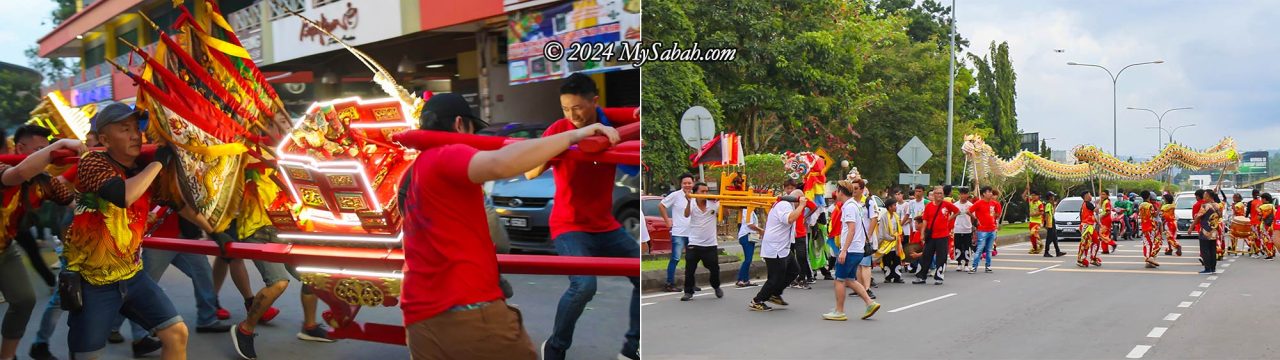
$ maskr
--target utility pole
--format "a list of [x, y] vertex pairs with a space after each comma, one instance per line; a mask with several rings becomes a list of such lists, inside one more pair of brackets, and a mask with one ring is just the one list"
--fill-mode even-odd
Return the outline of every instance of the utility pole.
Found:
[[955, 73], [955, 0], [952, 0], [951, 11], [949, 57], [949, 80], [947, 126], [946, 175], [948, 185], [952, 184], [952, 156], [954, 144], [953, 137], [953, 126]]

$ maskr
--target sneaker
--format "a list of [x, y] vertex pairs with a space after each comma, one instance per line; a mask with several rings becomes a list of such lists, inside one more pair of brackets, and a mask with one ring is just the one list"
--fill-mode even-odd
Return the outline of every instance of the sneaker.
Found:
[[866, 311], [861, 319], [865, 320], [869, 318], [875, 314], [879, 310], [881, 306], [878, 302], [873, 302], [872, 304], [867, 306]]
[[142, 357], [158, 350], [162, 348], [162, 344], [158, 339], [148, 336], [138, 341], [132, 343], [132, 350], [134, 358]]
[[[985, 273], [992, 273], [993, 271], [990, 267], [986, 267], [985, 269]], [[939, 282], [941, 281], [940, 279]]]
[[1199, 274], [1212, 274], [1215, 272], [1208, 270], [1203, 270], [1199, 272], [1197, 273]]
[[1182, 248], [1179, 246], [1176, 250], [1176, 255], [1178, 256], [1182, 256]]
[[222, 320], [227, 320], [231, 317], [229, 311], [224, 308], [220, 307], [218, 307], [216, 313], [216, 315], [217, 319]]
[[1047, 252], [1046, 251], [1043, 255], [1043, 257], [1054, 257], [1051, 255]]
[[867, 290], [868, 295], [870, 299], [876, 299], [876, 296], [873, 291]]
[[781, 306], [787, 306], [790, 304], [787, 302], [779, 296], [772, 296], [768, 301]]
[[718, 298], [723, 298], [724, 294], [722, 290], [723, 289], [716, 287], [718, 288], [714, 288], [715, 296]]
[[57, 360], [57, 358], [49, 351], [47, 343], [33, 343], [29, 351], [28, 356], [36, 360]]
[[1274, 261], [1274, 256], [1268, 256], [1264, 258], [1265, 260], [1270, 261]]
[[274, 319], [280, 312], [276, 307], [269, 307], [262, 316], [259, 320], [259, 324], [265, 324]]
[[693, 298], [693, 294], [692, 293], [688, 293], [686, 292], [680, 299], [680, 301], [688, 301], [692, 299]]
[[912, 281], [912, 284], [924, 284], [927, 282], [923, 279], [917, 278], [917, 279]]
[[1062, 252], [1057, 252], [1056, 255], [1056, 257], [1060, 257], [1065, 255], [1068, 253]]
[[243, 359], [250, 360], [256, 359], [256, 353], [254, 345], [254, 340], [256, 334], [246, 332], [237, 325], [235, 330], [230, 332], [235, 350]]
[[124, 338], [118, 330], [112, 330], [108, 338], [108, 342], [114, 344], [122, 343], [126, 340]]
[[836, 321], [847, 321], [847, 316], [843, 313], [833, 311], [823, 315], [823, 319], [827, 320]]
[[752, 311], [758, 311], [762, 312], [771, 311], [774, 309], [764, 303], [752, 301], [747, 308]]
[[977, 270], [977, 267], [975, 266], [970, 268], [969, 267], [968, 273], [971, 274], [975, 274]]
[[944, 281], [941, 279], [935, 279], [934, 284], [935, 285], [942, 285]]
[[306, 341], [323, 342], [329, 343], [335, 341], [329, 337], [329, 330], [322, 324], [317, 324], [309, 329], [303, 327], [297, 335], [296, 335], [298, 339]]
[[1164, 255], [1168, 256], [1172, 255], [1172, 250], [1166, 250], [1164, 253]]
[[196, 331], [198, 333], [218, 333], [230, 331], [232, 325], [225, 322], [221, 320], [218, 320], [213, 323], [208, 325], [197, 326]]

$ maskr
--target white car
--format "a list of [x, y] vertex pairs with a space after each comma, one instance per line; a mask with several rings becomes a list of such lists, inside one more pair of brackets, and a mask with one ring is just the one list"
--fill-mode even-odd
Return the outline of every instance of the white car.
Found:
[[1079, 230], [1080, 218], [1080, 212], [1083, 202], [1082, 197], [1067, 197], [1062, 200], [1055, 206], [1053, 215], [1055, 228], [1059, 240], [1073, 239], [1078, 240], [1082, 237]]
[[1179, 237], [1193, 237], [1187, 233], [1191, 227], [1192, 221], [1192, 208], [1196, 201], [1194, 191], [1185, 191], [1177, 194], [1174, 199], [1176, 223]]

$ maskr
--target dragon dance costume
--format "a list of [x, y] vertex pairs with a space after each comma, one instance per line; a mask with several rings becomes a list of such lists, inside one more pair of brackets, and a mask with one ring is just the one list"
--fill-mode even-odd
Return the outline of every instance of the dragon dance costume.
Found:
[[1034, 213], [1030, 216], [1029, 223], [1029, 227], [1031, 248], [1027, 254], [1038, 254], [1041, 250], [1040, 236], [1039, 232], [1042, 226], [1043, 215], [1045, 208], [1044, 202], [1038, 200], [1029, 202], [1030, 209], [1034, 209]]
[[1156, 223], [1157, 215], [1154, 203], [1149, 201], [1140, 204], [1138, 208], [1138, 212], [1140, 220], [1140, 229], [1144, 239], [1143, 254], [1147, 267], [1152, 268], [1160, 265], [1155, 260], [1158, 253], [1161, 247], [1161, 232]]
[[1113, 208], [1110, 200], [1108, 196], [1102, 196], [1100, 202], [1099, 218], [1100, 226], [1099, 233], [1100, 243], [1097, 245], [1102, 248], [1101, 253], [1105, 254], [1109, 254], [1117, 245], [1112, 236], [1112, 214]]
[[1077, 265], [1081, 267], [1088, 267], [1091, 260], [1095, 266], [1101, 266], [1101, 262], [1098, 256], [1099, 246], [1099, 234], [1097, 230], [1097, 216], [1095, 206], [1090, 202], [1086, 201], [1082, 206], [1080, 218], [1081, 220], [1080, 226], [1081, 238], [1078, 251], [1077, 260]]
[[1168, 237], [1167, 240], [1165, 255], [1170, 255], [1172, 251], [1176, 250], [1176, 256], [1182, 256], [1182, 248], [1177, 239], [1177, 233], [1178, 231], [1176, 223], [1175, 206], [1172, 204], [1165, 204], [1161, 206], [1161, 217]]
[[[1240, 241], [1244, 240], [1244, 245], [1250, 248], [1248, 252], [1251, 256], [1259, 248], [1253, 243], [1256, 239], [1255, 233], [1250, 228], [1250, 231], [1230, 231], [1231, 241], [1228, 248], [1228, 252], [1232, 254], [1239, 255], [1247, 252], [1240, 248]], [[1242, 201], [1237, 201], [1232, 206], [1233, 217], [1244, 217], [1247, 212], [1247, 204]]]
[[1260, 220], [1260, 224], [1258, 228], [1258, 242], [1262, 244], [1259, 248], [1269, 260], [1276, 255], [1276, 251], [1272, 232], [1276, 209], [1275, 205], [1269, 203], [1265, 203], [1257, 207]]

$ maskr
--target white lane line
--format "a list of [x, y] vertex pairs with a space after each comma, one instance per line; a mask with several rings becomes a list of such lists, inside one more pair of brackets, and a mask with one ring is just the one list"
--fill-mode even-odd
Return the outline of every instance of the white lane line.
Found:
[[1199, 297], [1203, 295], [1203, 291], [1192, 291], [1189, 296], [1194, 297]]
[[1193, 303], [1189, 301], [1185, 301], [1183, 302], [1179, 302], [1181, 303], [1177, 306], [1180, 308], [1189, 308]]
[[656, 303], [641, 303], [641, 306], [645, 306], [654, 304]]
[[1206, 288], [1210, 286], [1212, 284], [1208, 283], [1200, 283], [1199, 286], [1201, 288]]
[[1152, 346], [1146, 345], [1137, 345], [1127, 354], [1126, 358], [1135, 359], [1142, 358], [1145, 354]]
[[1229, 267], [1232, 265], [1229, 263], [1221, 265], [1224, 267]]
[[1036, 270], [1028, 272], [1026, 273], [1029, 274], [1034, 274], [1043, 271], [1059, 267], [1062, 264], [1057, 264], [1059, 265], [1054, 265]]
[[1214, 275], [1215, 276], [1208, 276], [1207, 279], [1208, 281], [1212, 281], [1218, 279], [1218, 276]]
[[1234, 262], [1238, 259], [1232, 258], [1227, 261], [1229, 262]]
[[1154, 327], [1147, 335], [1147, 337], [1152, 338], [1159, 338], [1166, 332], [1168, 328], [1166, 327]]
[[641, 299], [646, 299], [659, 297], [675, 295], [684, 294], [681, 292], [671, 292], [669, 293], [665, 293], [641, 296]]
[[714, 295], [714, 293], [712, 292], [706, 292], [708, 293], [696, 294], [698, 295], [693, 295], [693, 297], [698, 297], [710, 295]]
[[912, 308], [918, 306], [957, 295], [957, 293], [950, 293], [945, 295], [926, 300], [909, 305], [895, 309], [889, 311], [889, 313], [894, 313]]
[[1162, 320], [1169, 321], [1176, 321], [1179, 317], [1180, 319], [1181, 314], [1177, 313], [1170, 313]]

